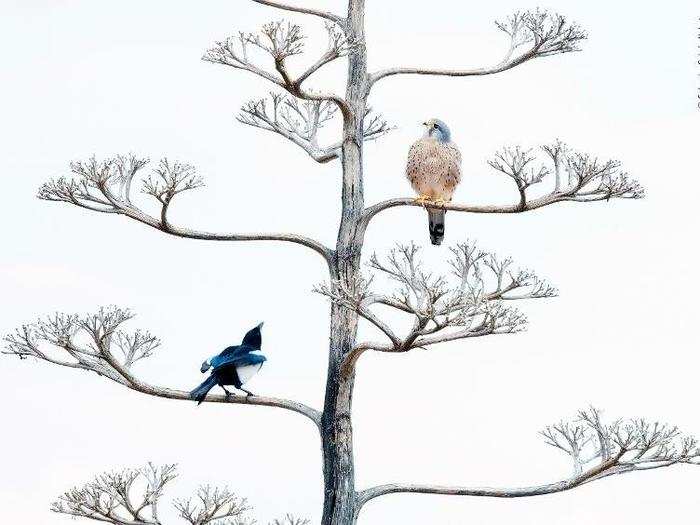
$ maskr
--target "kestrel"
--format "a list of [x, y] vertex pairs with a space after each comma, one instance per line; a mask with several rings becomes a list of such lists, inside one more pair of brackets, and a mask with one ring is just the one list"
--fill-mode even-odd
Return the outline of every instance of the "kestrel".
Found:
[[455, 188], [461, 179], [461, 153], [451, 139], [451, 134], [447, 125], [439, 119], [431, 119], [422, 124], [427, 127], [424, 136], [413, 144], [409, 151], [406, 172], [407, 177], [418, 196], [417, 201], [424, 203], [427, 207], [429, 219], [429, 231], [432, 245], [440, 245], [444, 237], [444, 231], [445, 209], [430, 208], [430, 204], [443, 205], [451, 200]]

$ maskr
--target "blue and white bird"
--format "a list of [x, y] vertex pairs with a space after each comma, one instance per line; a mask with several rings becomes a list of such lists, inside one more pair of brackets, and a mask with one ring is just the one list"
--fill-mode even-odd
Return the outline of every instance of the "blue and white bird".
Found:
[[227, 396], [233, 395], [225, 387], [232, 386], [250, 396], [255, 395], [242, 386], [258, 373], [267, 359], [260, 353], [262, 340], [261, 336], [262, 322], [260, 324], [248, 332], [239, 346], [230, 346], [226, 348], [219, 354], [202, 363], [200, 370], [203, 374], [211, 369], [210, 376], [201, 384], [189, 393], [191, 398], [201, 404], [210, 390], [218, 385], [223, 389]]

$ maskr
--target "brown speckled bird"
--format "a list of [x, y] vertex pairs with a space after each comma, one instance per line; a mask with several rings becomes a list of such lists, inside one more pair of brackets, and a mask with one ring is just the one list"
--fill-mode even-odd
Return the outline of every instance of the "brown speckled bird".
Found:
[[461, 153], [452, 141], [450, 131], [445, 123], [438, 119], [430, 119], [424, 123], [426, 130], [424, 136], [413, 144], [409, 151], [406, 172], [407, 177], [418, 196], [417, 201], [424, 203], [427, 207], [429, 218], [429, 231], [432, 245], [440, 245], [444, 237], [445, 223], [445, 210], [428, 207], [431, 203], [443, 205], [451, 200], [454, 191], [461, 178]]

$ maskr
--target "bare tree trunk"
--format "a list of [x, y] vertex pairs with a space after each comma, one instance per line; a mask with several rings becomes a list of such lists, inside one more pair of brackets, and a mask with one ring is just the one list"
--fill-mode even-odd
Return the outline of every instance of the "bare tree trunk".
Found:
[[356, 503], [351, 412], [354, 370], [343, 370], [343, 359], [354, 343], [357, 321], [356, 316], [348, 309], [333, 305], [331, 317], [331, 343], [325, 405], [321, 426], [323, 453], [324, 485], [324, 507], [322, 521], [322, 525], [348, 525], [354, 522]]
[[[357, 511], [354, 471], [353, 443], [351, 414], [355, 367], [345, 362], [355, 345], [357, 326], [357, 313], [342, 306], [333, 305], [331, 311], [331, 328], [328, 371], [324, 409], [321, 426], [324, 464], [324, 507], [322, 525], [349, 525], [355, 523]], [[352, 289], [359, 275], [364, 229], [360, 224], [364, 207], [363, 188], [363, 161], [362, 157], [363, 129], [368, 84], [366, 54], [364, 42], [364, 0], [349, 0], [347, 25], [348, 39], [352, 46], [349, 56], [348, 80], [346, 98], [349, 111], [344, 117], [342, 156], [343, 181], [342, 194], [342, 214], [336, 248], [336, 258], [333, 265], [334, 277]]]

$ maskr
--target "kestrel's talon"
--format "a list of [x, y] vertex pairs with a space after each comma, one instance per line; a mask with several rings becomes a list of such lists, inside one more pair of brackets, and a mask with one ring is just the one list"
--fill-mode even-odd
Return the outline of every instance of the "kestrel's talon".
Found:
[[430, 195], [422, 194], [417, 197], [416, 197], [414, 201], [419, 204], [423, 206], [424, 206], [429, 202], [431, 201]]

